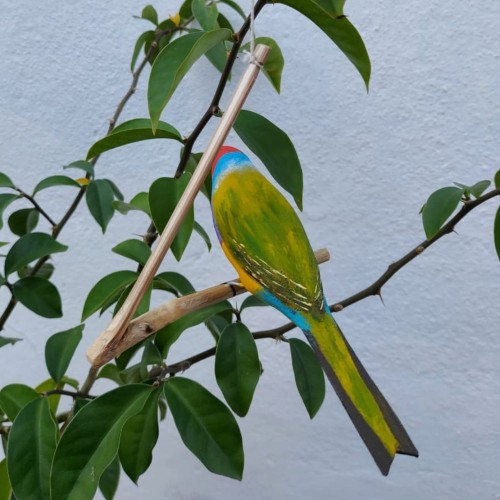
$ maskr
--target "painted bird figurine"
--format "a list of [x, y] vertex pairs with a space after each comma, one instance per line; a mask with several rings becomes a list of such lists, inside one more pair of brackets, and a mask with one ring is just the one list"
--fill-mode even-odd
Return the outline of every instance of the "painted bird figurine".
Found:
[[387, 475], [396, 453], [418, 456], [418, 452], [401, 423], [350, 347], [331, 314], [323, 293], [317, 262], [302, 224], [288, 201], [253, 165], [247, 156], [233, 147], [224, 146], [220, 150], [212, 166], [212, 209], [215, 228], [223, 251], [238, 273], [242, 285], [250, 292], [281, 312], [303, 331], [357, 430], [383, 474]]

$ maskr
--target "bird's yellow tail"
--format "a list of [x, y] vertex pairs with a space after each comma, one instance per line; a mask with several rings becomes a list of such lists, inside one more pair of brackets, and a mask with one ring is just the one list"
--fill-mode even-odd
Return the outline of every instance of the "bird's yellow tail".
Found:
[[327, 376], [347, 411], [358, 432], [365, 443], [382, 473], [387, 476], [394, 457], [396, 453], [418, 456], [418, 452], [398, 418], [364, 368], [349, 345], [335, 321], [329, 312], [323, 312], [319, 315], [307, 318], [309, 326], [304, 332], [320, 361]]

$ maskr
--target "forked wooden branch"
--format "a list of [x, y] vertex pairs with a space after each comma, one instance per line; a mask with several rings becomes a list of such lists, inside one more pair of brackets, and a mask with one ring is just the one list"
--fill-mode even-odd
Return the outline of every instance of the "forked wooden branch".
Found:
[[[179, 298], [173, 299], [146, 313], [134, 319], [130, 322], [123, 335], [114, 338], [111, 333], [106, 331], [94, 342], [87, 352], [87, 357], [93, 367], [98, 368], [131, 347], [141, 342], [165, 326], [195, 311], [241, 294], [247, 290], [238, 283], [238, 278], [236, 280], [214, 286]], [[318, 264], [326, 262], [331, 258], [327, 249], [319, 249], [315, 254]]]
[[[178, 231], [181, 224], [193, 203], [207, 176], [217, 153], [223, 144], [235, 120], [247, 97], [270, 50], [269, 46], [258, 44], [252, 56], [251, 61], [241, 78], [231, 98], [226, 110], [184, 192], [169, 220], [161, 236], [155, 249], [145, 265], [129, 295], [100, 338], [105, 337], [110, 339], [109, 345], [119, 344], [140, 302], [156, 273]], [[93, 359], [100, 358], [99, 352], [94, 352], [94, 343], [87, 354], [89, 361], [95, 366]], [[107, 343], [101, 347], [107, 350]]]

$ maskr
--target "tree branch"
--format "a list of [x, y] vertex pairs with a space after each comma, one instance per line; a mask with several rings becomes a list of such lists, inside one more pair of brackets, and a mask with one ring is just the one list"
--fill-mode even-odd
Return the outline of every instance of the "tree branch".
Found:
[[46, 391], [40, 394], [43, 396], [58, 395], [63, 395], [72, 397], [74, 399], [95, 399], [96, 396], [94, 396], [78, 391], [70, 391], [62, 389], [55, 389], [47, 391]]

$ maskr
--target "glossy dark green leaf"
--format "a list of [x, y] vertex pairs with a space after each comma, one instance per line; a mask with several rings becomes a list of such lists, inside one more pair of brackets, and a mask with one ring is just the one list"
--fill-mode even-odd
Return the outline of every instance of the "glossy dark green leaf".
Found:
[[77, 413], [64, 432], [57, 446], [52, 466], [51, 477], [51, 486], [52, 500], [85, 499], [91, 499], [96, 491], [101, 475], [115, 457], [118, 450], [121, 432], [128, 419], [140, 411], [152, 390], [150, 386], [138, 384], [119, 387], [98, 397], [87, 404]]
[[318, 26], [339, 48], [347, 57], [359, 72], [363, 79], [367, 88], [369, 84], [371, 68], [370, 61], [364, 42], [356, 29], [342, 12], [343, 2], [333, 2], [329, 0], [278, 0], [278, 2], [288, 6], [298, 11]]
[[254, 295], [250, 295], [250, 296], [246, 298], [243, 302], [240, 307], [240, 312], [249, 307], [261, 307], [270, 305], [268, 304], [256, 296]]
[[185, 0], [181, 5], [181, 6], [179, 10], [179, 14], [182, 20], [186, 20], [192, 17], [192, 7], [191, 9], [192, 0]]
[[9, 476], [14, 493], [19, 500], [30, 499], [50, 500], [50, 468], [57, 442], [58, 428], [49, 408], [49, 404], [46, 398], [37, 398], [25, 406], [20, 412], [15, 420], [9, 433], [7, 452], [7, 461]]
[[152, 340], [147, 340], [144, 344], [144, 348], [141, 363], [145, 365], [156, 365], [161, 364], [163, 360], [160, 352]]
[[302, 169], [294, 146], [286, 133], [264, 117], [254, 112], [241, 110], [234, 125], [235, 131], [249, 148], [262, 162], [279, 185], [292, 195], [298, 207], [302, 211], [302, 200], [303, 182]]
[[31, 401], [40, 397], [36, 391], [30, 387], [22, 384], [10, 384], [0, 389], [0, 407], [12, 423], [22, 408], [23, 408]]
[[470, 188], [471, 194], [476, 198], [480, 197], [484, 192], [491, 185], [491, 181], [487, 180], [483, 180], [476, 183], [472, 186]]
[[209, 470], [214, 473], [241, 480], [243, 472], [244, 458], [241, 434], [237, 422], [228, 408], [218, 399], [198, 383], [182, 377], [175, 377], [168, 380], [164, 385], [164, 390], [168, 406], [180, 435], [185, 445], [205, 466]]
[[[35, 276], [46, 279], [50, 279], [55, 269], [53, 264], [46, 262], [41, 265], [34, 275]], [[28, 277], [33, 275], [33, 268], [30, 266], [26, 266], [21, 269], [18, 272], [19, 277], [22, 278]]]
[[109, 301], [110, 298], [122, 292], [124, 288], [133, 282], [137, 279], [137, 273], [133, 271], [125, 270], [114, 272], [104, 277], [96, 283], [89, 293], [85, 301], [82, 314], [82, 321], [83, 321], [103, 307], [104, 304]]
[[500, 207], [499, 207], [496, 214], [494, 222], [494, 240], [495, 246], [499, 260], [500, 258]]
[[[153, 182], [149, 191], [149, 204], [152, 218], [158, 233], [162, 233], [175, 208], [181, 197], [191, 177], [189, 173], [185, 173], [178, 179], [162, 177]], [[194, 209], [192, 206], [187, 213], [171, 246], [171, 250], [177, 260], [180, 260], [192, 234], [194, 222]]]
[[134, 49], [131, 61], [131, 71], [133, 72], [139, 55], [142, 48], [145, 44], [147, 42], [151, 43], [155, 37], [154, 31], [146, 31], [139, 36], [134, 47]]
[[[213, 64], [218, 71], [222, 73], [226, 65], [228, 53], [224, 42], [221, 42], [211, 49], [205, 53], [205, 55], [209, 61]], [[228, 81], [231, 81], [232, 75], [230, 72], [228, 76]]]
[[123, 383], [119, 375], [120, 374], [120, 370], [115, 364], [109, 363], [102, 367], [98, 374], [97, 378], [105, 378], [115, 382], [119, 385]]
[[90, 212], [93, 217], [100, 226], [104, 234], [106, 228], [113, 216], [114, 210], [112, 203], [114, 198], [113, 191], [109, 183], [105, 179], [100, 179], [91, 182], [88, 186], [86, 192], [86, 201]]
[[78, 345], [82, 338], [82, 333], [85, 326], [82, 324], [70, 329], [54, 334], [47, 340], [45, 348], [45, 360], [48, 371], [54, 381], [59, 383], [65, 374], [71, 360]]
[[47, 318], [58, 318], [62, 316], [62, 304], [60, 295], [56, 287], [49, 281], [43, 278], [35, 276], [23, 278], [14, 283], [12, 291], [16, 299], [26, 307], [40, 316]]
[[[133, 318], [137, 317], [143, 314], [149, 310], [150, 306], [151, 293], [152, 289], [151, 287], [148, 287], [134, 313]], [[117, 301], [113, 312], [113, 316], [116, 315], [119, 310], [122, 306], [129, 294], [133, 287], [133, 284], [129, 284], [121, 294]], [[100, 314], [105, 310], [103, 309]]]
[[217, 22], [220, 28], [223, 28], [231, 30], [233, 32], [235, 31], [232, 25], [229, 21], [224, 15], [219, 12], [217, 20]]
[[185, 330], [202, 323], [214, 315], [222, 311], [233, 307], [226, 301], [206, 307], [200, 310], [191, 313], [173, 322], [157, 332], [155, 338], [155, 344], [165, 359], [171, 346], [180, 336]]
[[217, 342], [221, 335], [224, 330], [230, 323], [230, 321], [227, 321], [226, 318], [219, 314], [217, 314], [206, 320], [205, 323], [208, 329]]
[[195, 18], [198, 22], [204, 31], [210, 31], [215, 29], [218, 27], [217, 23], [218, 11], [217, 6], [215, 2], [207, 3], [206, 0], [192, 0], [191, 6], [192, 12]]
[[5, 174], [1, 172], [0, 173], [0, 187], [13, 188], [11, 189], [15, 188], [15, 186], [11, 179]]
[[228, 404], [235, 413], [242, 417], [247, 414], [259, 379], [261, 370], [256, 343], [251, 333], [243, 323], [232, 323], [222, 333], [217, 344], [215, 363], [215, 373], [217, 382]]
[[158, 15], [155, 8], [152, 5], [148, 4], [143, 9], [141, 15], [142, 18], [148, 20], [154, 24], [154, 25], [158, 25]]
[[121, 213], [125, 215], [131, 211], [140, 211], [146, 213], [150, 218], [150, 211], [148, 197], [148, 193], [144, 192], [140, 192], [135, 196], [132, 199], [129, 203], [127, 203], [117, 200], [113, 201], [113, 207]]
[[39, 182], [34, 189], [33, 194], [34, 195], [43, 190], [51, 187], [58, 186], [69, 186], [79, 188], [81, 188], [81, 185], [73, 179], [67, 176], [59, 175], [55, 175], [46, 178]]
[[[54, 390], [54, 389], [63, 387], [64, 383], [61, 384], [61, 387], [58, 387], [58, 385], [52, 378], [48, 378], [40, 383], [35, 387], [35, 391], [40, 394], [46, 393], [46, 392]], [[57, 411], [60, 402], [61, 396], [60, 394], [51, 394], [46, 397], [48, 401], [51, 412], [55, 415]]]
[[320, 408], [323, 402], [325, 395], [325, 385], [324, 374], [321, 366], [313, 351], [308, 344], [299, 339], [291, 338], [289, 342], [293, 368], [296, 385], [311, 420]]
[[146, 243], [141, 240], [134, 239], [130, 239], [120, 243], [111, 249], [112, 251], [127, 258], [131, 259], [140, 264], [143, 265], [145, 264], [151, 254], [151, 250]]
[[38, 223], [39, 219], [39, 213], [36, 209], [32, 208], [24, 208], [14, 212], [9, 216], [8, 223], [9, 227], [13, 234], [18, 236], [22, 236], [31, 232], [35, 229]]
[[236, 11], [244, 20], [246, 19], [246, 15], [245, 13], [238, 3], [232, 0], [220, 0], [220, 2], [227, 5]]
[[0, 196], [0, 230], [3, 226], [3, 222], [2, 218], [4, 210], [14, 201], [20, 197], [19, 195], [7, 193], [1, 193]]
[[224, 29], [211, 31], [187, 34], [173, 41], [159, 53], [152, 67], [148, 88], [148, 105], [154, 131], [156, 130], [161, 114], [180, 82], [195, 62], [205, 53], [219, 43], [230, 38], [231, 31]]
[[82, 170], [86, 173], [92, 178], [94, 177], [94, 168], [93, 164], [87, 161], [83, 160], [79, 160], [71, 163], [63, 167], [65, 169], [77, 169]]
[[124, 201], [124, 197], [122, 193], [118, 187], [112, 180], [108, 179], [101, 179], [108, 183], [113, 193], [113, 196], [119, 201]]
[[153, 288], [167, 291], [174, 294], [178, 296], [186, 295], [195, 291], [194, 287], [187, 278], [180, 274], [175, 272], [164, 272], [155, 276], [153, 283]]
[[121, 437], [119, 451], [119, 456], [123, 469], [133, 482], [136, 483], [141, 475], [148, 469], [152, 461], [152, 453], [158, 438], [158, 401], [163, 388], [160, 387], [150, 394], [141, 411], [129, 419], [124, 426]]
[[147, 119], [135, 119], [123, 123], [114, 129], [112, 133], [93, 144], [87, 153], [87, 158], [91, 158], [101, 154], [112, 149], [136, 142], [153, 139], [173, 139], [183, 143], [182, 135], [172, 126], [165, 122], [158, 122], [155, 133], [153, 133], [151, 120]]
[[[189, 155], [188, 161], [186, 165], [185, 172], [189, 172], [189, 173], [193, 174], [198, 164], [198, 163], [202, 156], [202, 153], [193, 153]], [[212, 176], [208, 175], [205, 180], [203, 185], [200, 190], [205, 196], [209, 201], [211, 198], [211, 177]], [[182, 155], [183, 150], [181, 150]]]
[[104, 471], [99, 481], [99, 488], [105, 500], [112, 500], [116, 493], [118, 487], [120, 476], [120, 471], [121, 471], [119, 458], [117, 454], [111, 463], [110, 463]]
[[[274, 39], [267, 37], [257, 37], [254, 44], [264, 44], [270, 47], [271, 50], [263, 66], [262, 71], [267, 78], [278, 93], [280, 93], [281, 83], [281, 79], [285, 61], [281, 50], [277, 43]], [[241, 48], [242, 51], [250, 51], [250, 44], [248, 43]]]
[[431, 194], [424, 207], [422, 213], [422, 217], [424, 229], [427, 239], [431, 239], [439, 230], [456, 209], [462, 198], [464, 190], [457, 187], [446, 187], [438, 190]]
[[8, 345], [13, 345], [18, 342], [22, 340], [21, 338], [17, 338], [0, 336], [0, 348], [5, 346]]
[[12, 489], [11, 487], [10, 480], [8, 476], [6, 458], [0, 461], [0, 500], [11, 500]]
[[195, 232], [197, 232], [207, 245], [208, 251], [210, 251], [212, 247], [212, 244], [210, 238], [208, 234], [205, 230], [198, 222], [194, 221], [194, 225], [193, 228]]
[[500, 188], [500, 170], [498, 170], [495, 175], [494, 180], [494, 184], [496, 189]]

